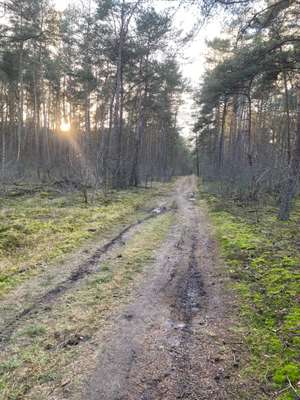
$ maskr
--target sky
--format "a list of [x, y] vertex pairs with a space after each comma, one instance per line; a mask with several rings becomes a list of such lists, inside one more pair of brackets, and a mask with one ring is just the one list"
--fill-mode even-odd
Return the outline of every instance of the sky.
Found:
[[[187, 45], [183, 51], [182, 57], [179, 57], [180, 65], [183, 76], [190, 82], [192, 89], [198, 88], [206, 68], [206, 64], [207, 48], [206, 41], [222, 35], [223, 17], [222, 13], [217, 16], [212, 17], [200, 25], [199, 29], [191, 42]], [[192, 134], [192, 130], [194, 122], [193, 113], [193, 97], [192, 93], [187, 93], [183, 95], [183, 103], [179, 111], [178, 119], [178, 123], [182, 130], [182, 135], [189, 138]], [[187, 31], [198, 21], [200, 12], [199, 9], [189, 7], [189, 10], [180, 10], [177, 17], [175, 19], [175, 26]]]
[[[182, 73], [184, 77], [189, 81], [192, 88], [196, 88], [201, 81], [201, 77], [205, 71], [205, 61], [207, 49], [206, 40], [210, 40], [221, 35], [224, 17], [225, 16], [220, 13], [212, 17], [200, 25], [200, 27], [193, 39], [182, 51], [178, 56]], [[183, 103], [180, 108], [178, 115], [178, 123], [181, 128], [181, 133], [186, 137], [190, 137], [193, 123], [193, 105], [192, 94], [187, 93], [183, 95]], [[181, 9], [175, 13], [174, 22], [175, 28], [179, 29], [186, 33], [190, 31], [193, 26], [199, 21], [200, 13], [198, 7], [189, 6]], [[180, 2], [177, 0], [152, 0], [152, 5], [158, 9], [163, 9], [172, 6], [176, 7]], [[76, 0], [54, 0], [58, 9], [62, 11], [71, 3]]]
[[[196, 89], [199, 85], [202, 77], [205, 71], [205, 66], [207, 51], [206, 41], [212, 39], [221, 35], [224, 17], [221, 12], [220, 14], [200, 23], [197, 33], [192, 40], [183, 50], [182, 54], [179, 55], [180, 66], [183, 75], [190, 83], [192, 89]], [[183, 103], [179, 110], [178, 119], [178, 123], [181, 128], [181, 132], [184, 137], [188, 137], [192, 136], [192, 132], [194, 121], [193, 97], [192, 93], [185, 93], [183, 96]], [[187, 8], [180, 8], [180, 11], [176, 14], [174, 24], [176, 28], [181, 29], [185, 32], [189, 32], [192, 27], [199, 22], [199, 18], [201, 17], [199, 8], [190, 6]], [[171, 2], [158, 0], [157, 3], [165, 3], [165, 6]], [[178, 3], [178, 1], [174, 1], [174, 3]]]

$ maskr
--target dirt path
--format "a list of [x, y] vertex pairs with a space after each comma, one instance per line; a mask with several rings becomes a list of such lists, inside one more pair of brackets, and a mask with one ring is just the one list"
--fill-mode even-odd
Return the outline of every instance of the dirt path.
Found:
[[158, 253], [156, 262], [147, 270], [143, 282], [135, 296], [135, 300], [113, 319], [111, 327], [102, 339], [98, 349], [97, 364], [91, 376], [87, 377], [84, 390], [78, 398], [90, 400], [122, 400], [227, 399], [232, 398], [231, 387], [234, 380], [234, 371], [238, 364], [232, 346], [227, 343], [230, 320], [227, 315], [226, 297], [223, 291], [222, 276], [217, 266], [214, 243], [212, 239], [206, 212], [198, 207], [195, 201], [196, 181], [194, 177], [187, 177], [179, 180], [174, 198], [177, 204], [178, 221]]
[[[3, 375], [7, 385], [2, 398], [62, 400], [165, 400], [184, 399], [211, 400], [242, 399], [237, 392], [236, 377], [239, 365], [234, 336], [230, 333], [231, 318], [231, 300], [224, 290], [224, 269], [219, 262], [205, 206], [200, 207], [196, 199], [197, 181], [195, 177], [185, 177], [177, 180], [175, 188], [163, 195], [155, 205], [155, 210], [149, 209], [127, 226], [119, 226], [114, 233], [89, 247], [80, 249], [61, 265], [46, 269], [45, 273], [33, 278], [8, 296], [1, 304], [0, 317], [0, 349], [3, 354], [2, 361], [8, 366]], [[155, 238], [160, 228], [160, 221], [168, 221], [161, 239]], [[151, 256], [142, 258], [148, 242]], [[35, 359], [30, 358], [31, 351], [35, 354]], [[142, 244], [139, 249], [138, 237]]]

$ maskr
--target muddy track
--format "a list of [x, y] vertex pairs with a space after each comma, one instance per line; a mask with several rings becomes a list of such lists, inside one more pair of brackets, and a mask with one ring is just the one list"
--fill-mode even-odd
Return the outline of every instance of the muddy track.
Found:
[[[202, 302], [206, 294], [204, 290], [196, 254], [196, 250], [199, 244], [195, 235], [192, 235], [191, 242], [191, 247], [187, 269], [182, 273], [177, 274], [178, 267], [177, 263], [174, 264], [170, 273], [170, 278], [163, 290], [170, 293], [174, 300], [170, 305], [170, 318], [167, 323], [168, 327], [165, 346], [169, 356], [169, 363], [171, 367], [154, 378], [146, 379], [144, 385], [145, 387], [140, 398], [142, 400], [148, 400], [165, 399], [169, 390], [176, 399], [195, 399], [192, 389], [192, 385], [190, 373], [192, 366], [190, 355], [190, 342], [193, 335], [192, 326], [193, 318], [201, 312]], [[185, 241], [182, 236], [179, 242], [174, 246], [182, 250]], [[174, 280], [175, 286], [170, 286]]]
[[[178, 222], [173, 228], [163, 246], [159, 250], [157, 260], [147, 274], [134, 302], [112, 324], [112, 329], [108, 338], [104, 338], [99, 354], [98, 364], [91, 378], [87, 383], [87, 389], [80, 397], [89, 400], [154, 400], [193, 399], [192, 394], [190, 344], [193, 333], [193, 321], [196, 315], [203, 311], [201, 308], [204, 303], [205, 292], [198, 260], [199, 240], [197, 207], [194, 203], [195, 179], [180, 179], [176, 197]], [[123, 317], [130, 314], [130, 319]]]
[[176, 398], [181, 399], [189, 399], [192, 395], [190, 378], [191, 362], [189, 352], [189, 343], [192, 336], [192, 324], [193, 318], [201, 311], [201, 301], [204, 299], [205, 293], [196, 255], [196, 249], [199, 244], [194, 234], [192, 240], [192, 246], [188, 268], [184, 279], [179, 281], [178, 286], [178, 294], [171, 314], [173, 320], [182, 321], [179, 325], [182, 328], [178, 346], [176, 350], [172, 352], [173, 365], [173, 369], [180, 372], [177, 376], [177, 394]]
[[226, 392], [228, 384], [226, 370], [228, 360], [233, 359], [232, 354], [227, 355], [224, 343], [227, 334], [224, 307], [225, 302], [220, 283], [216, 279], [218, 274], [217, 269], [214, 244], [211, 238], [206, 213], [200, 210], [195, 202], [196, 180], [192, 177], [179, 179], [175, 199], [178, 206], [177, 213], [177, 220], [164, 244], [158, 249], [156, 261], [147, 271], [132, 303], [111, 319], [111, 326], [106, 334], [99, 338], [97, 363], [93, 371], [87, 372], [82, 391], [71, 399], [100, 400], [173, 400], [177, 399], [194, 400], [228, 400], [233, 398]]
[[18, 325], [25, 320], [42, 311], [43, 310], [51, 311], [51, 306], [62, 296], [68, 291], [72, 289], [86, 277], [99, 271], [101, 267], [99, 264], [105, 256], [119, 246], [124, 244], [125, 236], [127, 235], [137, 227], [147, 221], [169, 211], [166, 207], [162, 207], [155, 210], [151, 210], [149, 214], [134, 223], [129, 225], [124, 228], [112, 239], [99, 248], [95, 250], [93, 254], [86, 260], [77, 266], [75, 270], [63, 281], [37, 299], [35, 301], [30, 307], [26, 308], [21, 312], [13, 317], [14, 318], [3, 326], [0, 331], [0, 348], [9, 341]]

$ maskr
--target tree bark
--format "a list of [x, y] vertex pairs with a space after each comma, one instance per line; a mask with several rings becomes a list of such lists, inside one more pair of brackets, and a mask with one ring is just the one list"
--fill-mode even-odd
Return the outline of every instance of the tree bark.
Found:
[[23, 131], [23, 111], [24, 99], [23, 84], [24, 80], [23, 67], [23, 58], [24, 42], [22, 41], [20, 45], [19, 64], [19, 95], [18, 112], [18, 116], [17, 137], [17, 162], [19, 162], [20, 161], [21, 151], [22, 129]]
[[297, 185], [299, 177], [300, 165], [300, 77], [299, 77], [296, 84], [297, 108], [296, 133], [295, 145], [289, 167], [288, 177], [287, 180], [283, 186], [281, 196], [281, 200], [279, 214], [279, 219], [283, 220], [287, 220], [289, 219], [293, 201], [295, 197], [297, 190]]
[[218, 166], [219, 170], [221, 169], [223, 164], [224, 150], [224, 143], [225, 125], [226, 120], [227, 104], [227, 99], [224, 100], [224, 105], [223, 109], [222, 118], [221, 128], [219, 141], [218, 158]]

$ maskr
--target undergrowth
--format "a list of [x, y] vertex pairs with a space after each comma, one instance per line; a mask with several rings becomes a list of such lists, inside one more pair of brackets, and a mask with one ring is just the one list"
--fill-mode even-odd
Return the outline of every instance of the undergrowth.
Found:
[[267, 395], [280, 400], [300, 399], [300, 368], [299, 364], [300, 346], [300, 305], [299, 278], [300, 252], [300, 200], [296, 204], [289, 222], [282, 222], [277, 219], [277, 208], [271, 204], [266, 204], [259, 206], [244, 205], [229, 198], [224, 199], [219, 195], [210, 193], [206, 190], [201, 193], [201, 197], [207, 200], [222, 254], [225, 260], [232, 283], [232, 287], [239, 296], [242, 317], [241, 322], [251, 357], [251, 363], [244, 370], [245, 375], [255, 377]]
[[25, 192], [25, 194], [16, 196], [11, 194], [0, 198], [0, 297], [26, 279], [47, 266], [49, 262], [65, 255], [75, 249], [85, 240], [110, 230], [116, 224], [124, 223], [133, 218], [137, 210], [144, 205], [146, 201], [160, 194], [162, 188], [159, 184], [153, 189], [140, 189], [116, 192], [112, 193], [109, 199], [105, 197], [100, 193], [94, 193], [92, 203], [84, 204], [81, 193], [77, 192], [67, 192], [62, 194], [50, 189]]

